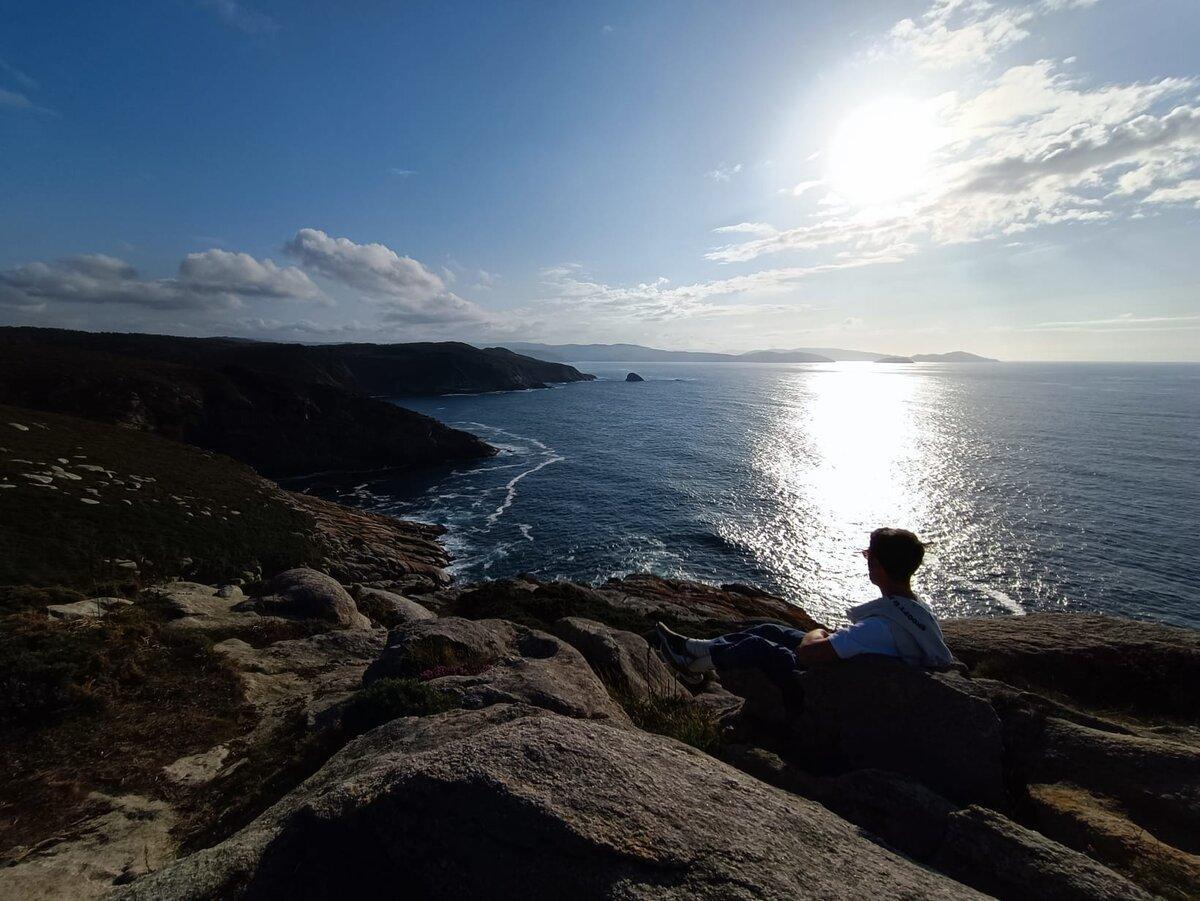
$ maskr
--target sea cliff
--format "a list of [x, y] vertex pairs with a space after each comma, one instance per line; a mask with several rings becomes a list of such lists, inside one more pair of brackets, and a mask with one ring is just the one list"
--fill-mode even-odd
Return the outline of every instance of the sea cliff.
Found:
[[481, 439], [376, 397], [543, 388], [552, 383], [592, 379], [570, 366], [528, 358], [500, 349], [482, 350], [460, 343], [426, 344], [303, 346], [221, 339], [197, 339], [135, 334], [100, 334], [49, 329], [0, 328], [0, 403], [82, 417], [154, 433], [234, 457], [275, 478], [329, 471], [356, 471], [468, 461], [496, 452]]

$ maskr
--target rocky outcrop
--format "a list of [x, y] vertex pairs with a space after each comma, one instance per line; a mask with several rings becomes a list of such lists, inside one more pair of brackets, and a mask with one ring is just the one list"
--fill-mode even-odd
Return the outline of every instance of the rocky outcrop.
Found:
[[443, 567], [449, 566], [450, 558], [438, 540], [445, 530], [438, 526], [402, 520], [346, 507], [304, 494], [284, 492], [287, 503], [312, 520], [311, 539], [318, 549], [319, 568], [345, 585], [359, 583], [384, 589], [426, 592], [448, 584], [450, 579]]
[[439, 612], [473, 618], [503, 618], [547, 629], [566, 616], [590, 618], [623, 630], [648, 635], [658, 620], [695, 635], [713, 635], [727, 632], [754, 621], [778, 621], [806, 631], [819, 625], [801, 609], [777, 597], [749, 587], [735, 584], [716, 586], [639, 574], [620, 579], [611, 579], [598, 588], [560, 581], [543, 582], [530, 575], [457, 588], [424, 597], [420, 600]]
[[823, 807], [789, 796], [675, 741], [609, 725], [503, 705], [484, 710], [394, 721], [347, 746], [316, 775], [237, 836], [126, 887], [117, 897], [157, 899], [356, 895], [403, 890], [417, 897], [742, 898], [855, 897], [974, 898], [973, 892], [872, 843]]
[[1015, 686], [1072, 698], [1084, 706], [1110, 710], [1121, 709], [1134, 716], [1164, 715], [1200, 719], [1200, 694], [1191, 687], [1200, 684], [1200, 632], [1109, 616], [1086, 614], [1034, 614], [1022, 617], [948, 619], [943, 624], [943, 633], [954, 654], [979, 674], [1003, 680]]
[[315, 570], [301, 567], [279, 573], [268, 584], [269, 595], [256, 599], [254, 606], [259, 612], [275, 613], [325, 621], [337, 628], [352, 629], [369, 629], [372, 623], [358, 611], [353, 599], [335, 579]]
[[638, 374], [633, 372], [629, 372], [626, 377], [624, 381], [632, 383], [644, 382], [646, 380]]

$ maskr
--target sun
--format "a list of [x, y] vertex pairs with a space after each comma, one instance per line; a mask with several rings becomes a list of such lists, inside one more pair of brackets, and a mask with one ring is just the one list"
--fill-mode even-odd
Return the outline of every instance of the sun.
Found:
[[834, 135], [828, 154], [828, 179], [833, 191], [846, 200], [858, 206], [874, 206], [898, 201], [921, 192], [928, 183], [933, 155], [941, 141], [941, 132], [928, 105], [904, 98], [889, 98], [874, 101], [856, 109], [843, 120]]

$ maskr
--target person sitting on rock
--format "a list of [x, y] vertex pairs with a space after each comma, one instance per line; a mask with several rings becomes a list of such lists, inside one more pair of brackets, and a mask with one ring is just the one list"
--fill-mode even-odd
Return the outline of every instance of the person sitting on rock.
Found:
[[655, 627], [665, 656], [686, 681], [697, 685], [708, 671], [758, 669], [782, 686], [796, 669], [849, 658], [862, 654], [876, 654], [899, 658], [913, 665], [935, 668], [948, 666], [953, 660], [932, 610], [915, 596], [910, 583], [924, 556], [924, 545], [914, 533], [903, 529], [881, 528], [871, 532], [869, 546], [861, 552], [867, 561], [869, 578], [882, 592], [879, 598], [851, 608], [847, 613], [851, 626], [831, 632], [821, 628], [805, 632], [777, 624], [766, 624], [707, 640], [679, 635], [660, 622]]

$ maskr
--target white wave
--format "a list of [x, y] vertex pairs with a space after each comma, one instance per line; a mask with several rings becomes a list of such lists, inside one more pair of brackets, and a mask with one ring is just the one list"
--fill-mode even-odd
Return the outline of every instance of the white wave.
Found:
[[554, 454], [529, 469], [517, 475], [505, 485], [506, 493], [504, 500], [496, 510], [487, 517], [486, 522], [489, 527], [494, 525], [514, 501], [517, 493], [517, 484], [526, 477], [554, 463], [562, 461], [564, 457]]
[[531, 534], [532, 528], [531, 524], [521, 523], [517, 525], [517, 526], [523, 537], [528, 541], [533, 542], [534, 540]]

